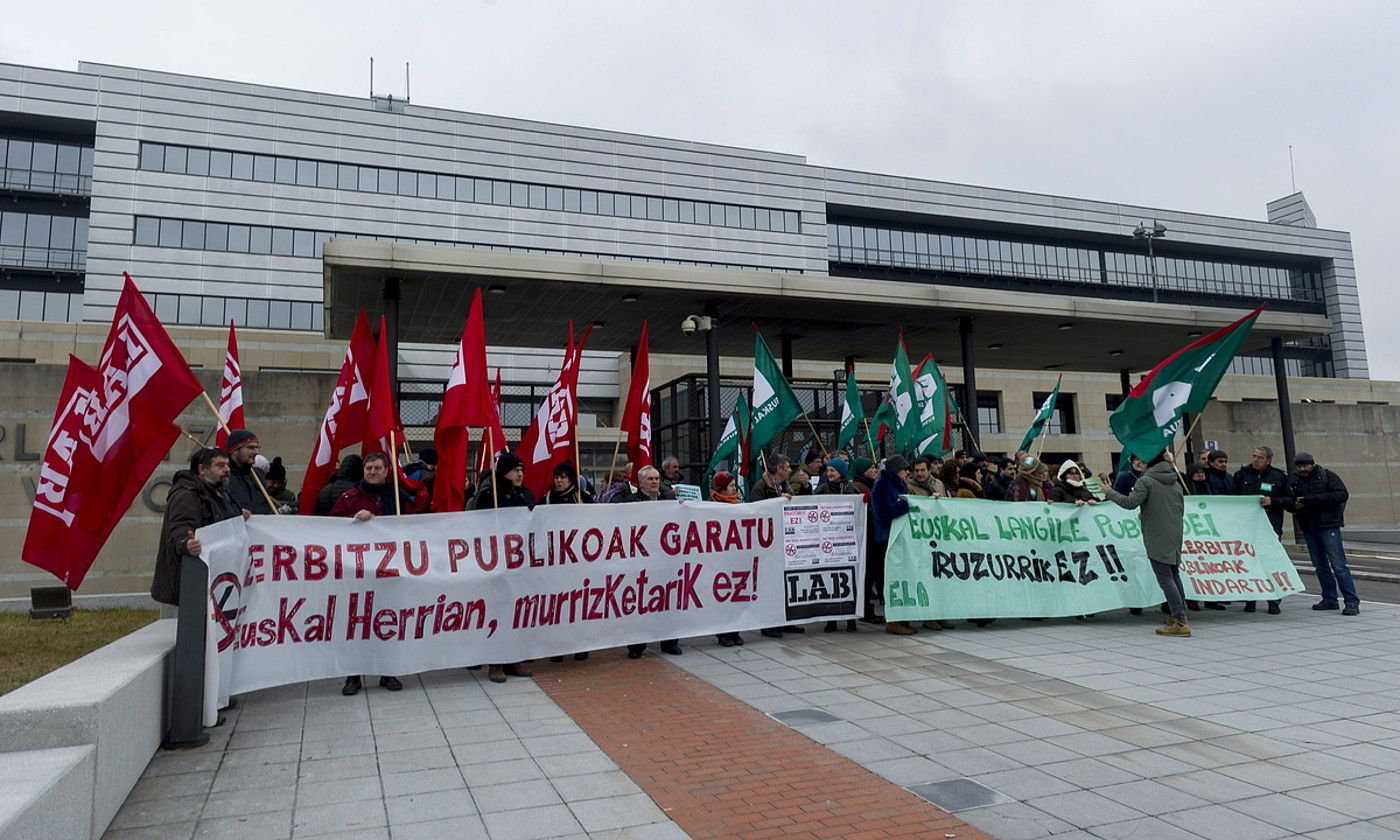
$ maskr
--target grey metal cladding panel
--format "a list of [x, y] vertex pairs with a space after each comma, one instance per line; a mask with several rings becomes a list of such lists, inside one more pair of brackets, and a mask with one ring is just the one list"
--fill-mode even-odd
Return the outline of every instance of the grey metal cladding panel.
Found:
[[1059, 227], [1076, 226], [1095, 232], [1118, 232], [1145, 218], [1161, 218], [1177, 237], [1239, 247], [1268, 247], [1275, 250], [1322, 255], [1350, 254], [1349, 236], [1344, 232], [1274, 225], [1264, 222], [1013, 191], [936, 182], [875, 176], [843, 181], [840, 171], [826, 170], [830, 174], [826, 190], [828, 202], [908, 210], [939, 215], [965, 215], [990, 221]]

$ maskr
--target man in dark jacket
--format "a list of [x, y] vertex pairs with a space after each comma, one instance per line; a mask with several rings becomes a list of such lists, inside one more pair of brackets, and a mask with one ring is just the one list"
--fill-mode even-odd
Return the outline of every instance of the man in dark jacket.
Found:
[[[888, 458], [872, 489], [871, 496], [871, 519], [874, 529], [873, 551], [867, 558], [867, 588], [878, 603], [884, 603], [885, 573], [885, 559], [891, 527], [895, 519], [909, 513], [909, 501], [903, 496], [909, 493], [907, 484], [910, 468], [909, 462], [903, 455], [896, 453]], [[886, 621], [887, 632], [899, 635], [912, 635], [918, 631], [908, 622]]]
[[245, 429], [231, 431], [228, 438], [229, 468], [228, 494], [240, 507], [253, 513], [271, 515], [273, 511], [259, 486], [267, 477], [252, 464], [262, 450], [255, 434]]
[[[532, 493], [523, 483], [524, 475], [523, 463], [519, 457], [509, 452], [502, 452], [497, 459], [494, 474], [494, 480], [484, 480], [472, 504], [472, 510], [491, 510], [496, 508], [523, 507], [532, 510], [536, 503]], [[499, 493], [499, 503], [495, 500]]]
[[[1292, 507], [1292, 501], [1288, 496], [1288, 475], [1272, 465], [1273, 450], [1266, 446], [1254, 447], [1250, 463], [1236, 472], [1233, 477], [1236, 495], [1259, 497], [1272, 527], [1278, 537], [1282, 537], [1284, 511]], [[1276, 615], [1281, 613], [1280, 599], [1268, 600], [1268, 613]], [[1247, 601], [1244, 608], [1244, 612], [1256, 612], [1256, 601]]]
[[338, 469], [331, 475], [331, 481], [318, 494], [313, 513], [318, 516], [329, 516], [332, 508], [342, 495], [361, 481], [363, 477], [363, 460], [359, 454], [350, 454], [342, 457]]
[[185, 554], [199, 556], [203, 549], [194, 531], [200, 527], [248, 513], [231, 500], [225, 489], [229, 471], [228, 453], [219, 448], [205, 448], [196, 451], [191, 457], [189, 469], [175, 473], [167, 499], [151, 592], [152, 598], [160, 603], [179, 605], [181, 557]]
[[1236, 495], [1236, 489], [1233, 479], [1228, 471], [1229, 458], [1225, 452], [1218, 450], [1212, 450], [1207, 453], [1207, 468], [1206, 477], [1210, 495]]
[[1359, 599], [1347, 563], [1340, 530], [1344, 525], [1344, 512], [1349, 493], [1339, 476], [1317, 464], [1311, 454], [1301, 451], [1295, 458], [1295, 473], [1289, 478], [1288, 491], [1296, 523], [1303, 534], [1322, 592], [1321, 600], [1312, 606], [1314, 610], [1338, 610], [1338, 588], [1344, 603], [1343, 615], [1359, 615]]
[[[637, 473], [638, 490], [633, 493], [621, 494], [613, 499], [614, 503], [630, 503], [675, 500], [673, 492], [669, 494], [662, 487], [662, 476], [655, 466], [644, 466]], [[677, 656], [683, 654], [677, 638], [661, 641], [659, 647], [663, 653]], [[628, 644], [628, 658], [639, 659], [646, 650], [647, 643]]]
[[772, 455], [765, 459], [766, 467], [760, 475], [760, 479], [751, 492], [750, 501], [754, 502], [777, 498], [791, 498], [792, 493], [788, 483], [792, 472], [790, 459], [783, 455]]
[[1118, 493], [1126, 496], [1131, 493], [1133, 487], [1146, 469], [1146, 463], [1136, 456], [1129, 456], [1130, 470], [1119, 472], [1112, 483], [1112, 488]]

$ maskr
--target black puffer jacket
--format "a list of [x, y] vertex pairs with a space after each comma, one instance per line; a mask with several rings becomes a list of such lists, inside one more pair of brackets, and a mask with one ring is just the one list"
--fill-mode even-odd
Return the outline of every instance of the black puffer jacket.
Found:
[[1344, 527], [1344, 511], [1350, 493], [1338, 475], [1316, 464], [1308, 477], [1296, 472], [1289, 477], [1288, 495], [1294, 499], [1302, 502], [1302, 507], [1294, 509], [1295, 521], [1303, 531], [1317, 531]]
[[1244, 466], [1233, 475], [1236, 494], [1244, 496], [1255, 495], [1270, 497], [1270, 505], [1265, 510], [1268, 518], [1276, 534], [1282, 535], [1284, 511], [1293, 509], [1293, 500], [1288, 494], [1288, 475], [1281, 470], [1272, 466], [1267, 467], [1262, 473], [1255, 471], [1252, 466]]
[[266, 475], [255, 467], [240, 467], [230, 462], [227, 492], [230, 498], [243, 509], [255, 514], [271, 515], [273, 512], [258, 485], [259, 480], [265, 484]]
[[192, 531], [204, 526], [241, 515], [241, 509], [224, 492], [217, 492], [198, 477], [193, 471], [183, 470], [175, 474], [167, 499], [167, 506], [162, 527], [151, 591], [152, 598], [161, 603], [178, 605], [179, 599], [181, 558], [184, 553], [184, 546]]

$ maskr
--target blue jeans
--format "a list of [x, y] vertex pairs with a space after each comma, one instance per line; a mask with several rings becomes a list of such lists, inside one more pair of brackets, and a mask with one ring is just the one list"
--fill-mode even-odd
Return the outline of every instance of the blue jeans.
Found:
[[1179, 621], [1185, 622], [1186, 616], [1186, 607], [1183, 588], [1178, 566], [1154, 561], [1149, 562], [1166, 600], [1171, 616]]
[[1337, 602], [1339, 585], [1345, 605], [1359, 605], [1359, 599], [1347, 563], [1339, 528], [1331, 528], [1314, 531], [1302, 531], [1321, 589], [1321, 598], [1325, 601]]

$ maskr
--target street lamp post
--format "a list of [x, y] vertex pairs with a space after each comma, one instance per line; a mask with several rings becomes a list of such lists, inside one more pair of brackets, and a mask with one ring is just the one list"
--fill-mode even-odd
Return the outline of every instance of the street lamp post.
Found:
[[1133, 231], [1133, 239], [1138, 240], [1146, 240], [1149, 260], [1149, 272], [1151, 281], [1153, 303], [1158, 303], [1158, 283], [1155, 262], [1153, 240], [1165, 236], [1168, 228], [1155, 219], [1152, 227], [1148, 228], [1144, 223], [1140, 222]]

